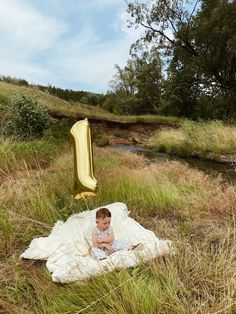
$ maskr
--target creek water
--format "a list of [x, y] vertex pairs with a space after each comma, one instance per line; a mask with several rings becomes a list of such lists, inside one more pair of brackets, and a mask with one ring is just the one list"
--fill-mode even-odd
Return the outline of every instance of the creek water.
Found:
[[232, 163], [233, 164], [227, 163], [217, 163], [219, 162], [201, 160], [196, 158], [182, 158], [164, 153], [155, 152], [153, 150], [140, 147], [133, 145], [122, 145], [112, 145], [110, 146], [112, 149], [124, 151], [143, 155], [152, 161], [157, 163], [164, 162], [170, 160], [177, 160], [182, 162], [186, 162], [190, 167], [196, 168], [209, 174], [213, 176], [221, 175], [228, 183], [232, 184], [236, 184], [236, 164]]

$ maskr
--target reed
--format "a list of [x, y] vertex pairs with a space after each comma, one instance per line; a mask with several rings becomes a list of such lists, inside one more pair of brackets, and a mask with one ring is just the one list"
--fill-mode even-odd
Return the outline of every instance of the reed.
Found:
[[233, 126], [229, 126], [223, 125], [223, 123], [219, 121], [205, 122], [196, 122], [186, 121], [182, 123], [182, 128], [177, 130], [164, 130], [160, 132], [155, 135], [151, 144], [149, 144], [159, 151], [170, 153], [178, 155], [182, 157], [187, 157], [196, 154], [196, 153], [202, 156], [205, 156], [210, 153], [229, 155], [236, 155], [236, 128]]

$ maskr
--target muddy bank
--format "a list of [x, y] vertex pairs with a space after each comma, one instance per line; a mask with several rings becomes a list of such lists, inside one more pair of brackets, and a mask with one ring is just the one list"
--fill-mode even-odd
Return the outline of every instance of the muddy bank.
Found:
[[150, 142], [152, 137], [156, 131], [168, 128], [179, 128], [175, 125], [172, 125], [160, 123], [150, 124], [152, 123], [131, 123], [121, 124], [117, 123], [113, 124], [104, 123], [104, 122], [100, 123], [92, 121], [90, 124], [93, 133], [99, 132], [103, 132], [108, 138], [109, 145], [123, 144], [132, 145], [136, 144], [144, 147], [148, 146]]
[[[107, 145], [136, 145], [142, 147], [152, 149], [156, 149], [150, 145], [153, 136], [155, 132], [160, 131], [164, 129], [177, 129], [180, 127], [176, 125], [171, 125], [160, 123], [129, 123], [123, 124], [117, 123], [97, 122], [91, 121], [90, 124], [93, 133], [100, 132], [104, 133], [107, 137]], [[193, 151], [189, 157], [198, 159], [203, 160], [229, 164], [236, 163], [235, 156], [233, 155], [211, 153], [205, 154], [199, 151]]]

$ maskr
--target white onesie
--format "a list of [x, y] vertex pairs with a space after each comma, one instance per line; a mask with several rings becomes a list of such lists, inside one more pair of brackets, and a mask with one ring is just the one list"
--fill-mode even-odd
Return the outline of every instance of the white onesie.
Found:
[[[132, 246], [128, 241], [122, 239], [112, 240], [112, 253], [116, 251], [123, 250], [129, 250], [133, 247]], [[109, 255], [108, 250], [107, 252], [106, 248], [99, 248], [94, 246], [91, 250], [95, 258], [100, 260], [103, 259], [107, 258]], [[107, 230], [103, 231], [100, 231], [96, 226], [93, 230], [94, 233], [94, 229], [95, 230], [97, 237], [102, 238], [108, 237], [112, 232], [112, 227], [110, 226]]]

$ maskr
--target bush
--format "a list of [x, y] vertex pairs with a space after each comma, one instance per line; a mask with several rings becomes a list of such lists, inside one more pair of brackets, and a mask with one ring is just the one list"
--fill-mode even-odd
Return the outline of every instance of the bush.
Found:
[[105, 101], [106, 98], [107, 97], [102, 94], [90, 93], [86, 93], [88, 94], [84, 96], [79, 100], [81, 103], [93, 106], [101, 106], [104, 101]]
[[123, 111], [121, 107], [121, 98], [116, 94], [109, 94], [104, 102], [102, 106], [102, 108], [112, 113], [117, 114], [119, 115], [123, 113]]
[[6, 126], [7, 134], [11, 134], [16, 135], [23, 139], [29, 139], [38, 138], [42, 137], [45, 130], [48, 129], [51, 124], [51, 118], [48, 113], [47, 109], [40, 107], [37, 102], [27, 97], [22, 95], [16, 97], [10, 102], [9, 107], [11, 113], [9, 119]]

